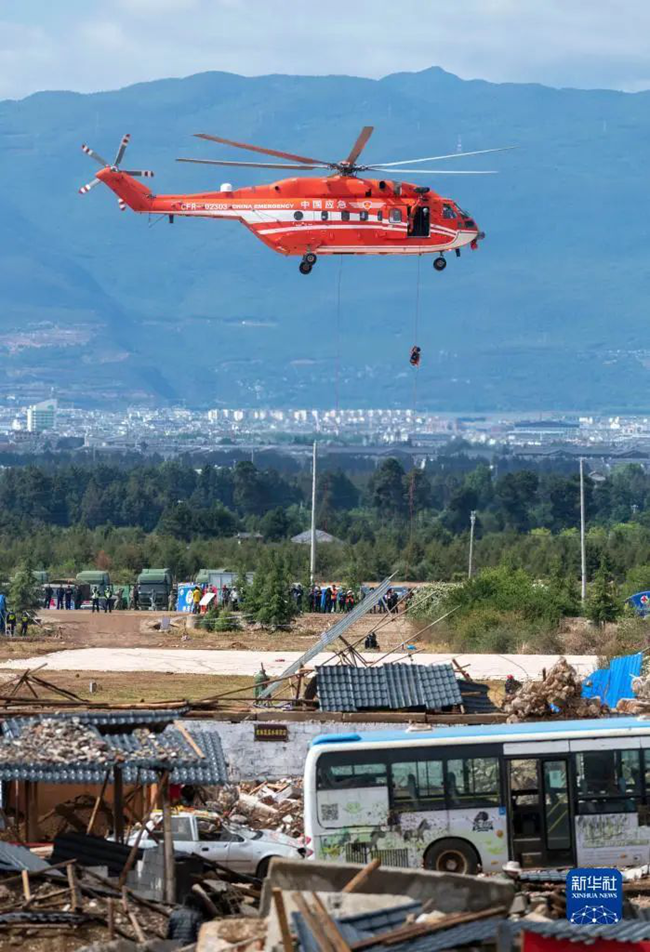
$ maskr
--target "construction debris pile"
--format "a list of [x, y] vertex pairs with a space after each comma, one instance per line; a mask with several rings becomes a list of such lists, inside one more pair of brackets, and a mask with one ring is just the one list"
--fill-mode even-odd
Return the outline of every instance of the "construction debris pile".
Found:
[[586, 698], [582, 696], [582, 682], [575, 670], [564, 658], [560, 658], [541, 681], [528, 681], [513, 695], [504, 702], [503, 710], [507, 715], [507, 723], [514, 723], [527, 720], [537, 720], [552, 717], [581, 719], [599, 717], [609, 715], [609, 709], [598, 697]]
[[650, 675], [646, 675], [633, 678], [631, 682], [631, 693], [635, 696], [632, 698], [623, 698], [618, 701], [616, 708], [616, 712], [633, 715], [637, 715], [650, 713]]
[[208, 804], [230, 822], [244, 824], [255, 830], [273, 830], [295, 838], [303, 837], [303, 818], [302, 781], [287, 779], [277, 782], [266, 782], [262, 784], [243, 783], [238, 786], [231, 785], [221, 788], [218, 800]]
[[0, 763], [71, 763], [113, 764], [119, 754], [93, 729], [81, 723], [77, 717], [67, 720], [48, 718], [44, 718], [28, 725], [16, 736], [5, 736], [0, 739]]

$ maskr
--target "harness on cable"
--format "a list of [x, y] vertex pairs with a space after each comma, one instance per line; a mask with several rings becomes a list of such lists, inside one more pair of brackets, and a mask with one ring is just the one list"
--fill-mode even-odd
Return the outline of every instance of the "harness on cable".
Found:
[[409, 363], [414, 367], [418, 367], [420, 363], [421, 355], [421, 348], [416, 345], [411, 348]]

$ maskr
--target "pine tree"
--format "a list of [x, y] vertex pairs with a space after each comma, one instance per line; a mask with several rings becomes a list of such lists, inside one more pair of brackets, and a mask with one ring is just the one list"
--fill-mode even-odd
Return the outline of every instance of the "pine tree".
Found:
[[587, 603], [586, 610], [587, 617], [595, 624], [600, 627], [606, 623], [615, 621], [622, 614], [622, 607], [608, 576], [605, 566], [602, 564], [595, 577], [590, 596]]
[[278, 554], [271, 557], [269, 567], [262, 586], [261, 603], [256, 614], [257, 621], [266, 626], [275, 628], [286, 626], [296, 614], [296, 606], [290, 592], [290, 577], [283, 559]]
[[33, 566], [30, 559], [25, 559], [19, 566], [10, 583], [9, 590], [9, 607], [18, 614], [37, 608], [40, 603], [38, 584], [35, 579]]

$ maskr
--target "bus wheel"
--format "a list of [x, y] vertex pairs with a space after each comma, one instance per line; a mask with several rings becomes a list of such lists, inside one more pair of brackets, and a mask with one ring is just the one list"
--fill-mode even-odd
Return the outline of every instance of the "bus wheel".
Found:
[[474, 849], [464, 840], [450, 838], [441, 840], [433, 844], [427, 851], [424, 857], [424, 868], [440, 872], [467, 874], [473, 875], [479, 870], [479, 862], [478, 857]]

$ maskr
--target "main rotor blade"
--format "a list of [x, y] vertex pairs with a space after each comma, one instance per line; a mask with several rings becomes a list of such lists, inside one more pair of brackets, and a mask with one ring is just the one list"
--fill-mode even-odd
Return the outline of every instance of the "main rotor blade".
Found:
[[83, 143], [81, 147], [83, 152], [104, 167], [108, 166], [110, 164], [102, 156], [97, 153], [92, 149]]
[[125, 152], [128, 144], [130, 140], [130, 134], [125, 134], [122, 139], [119, 146], [116, 156], [114, 164], [117, 168], [121, 162]]
[[347, 166], [355, 165], [358, 158], [368, 141], [374, 131], [374, 127], [370, 126], [364, 126], [356, 140], [346, 160], [343, 160]]
[[186, 158], [177, 158], [176, 161], [181, 162], [222, 166], [248, 167], [255, 168], [270, 168], [299, 170], [322, 169], [330, 169], [329, 165], [306, 165], [278, 163], [246, 162], [213, 160]]
[[436, 161], [446, 159], [453, 159], [462, 157], [506, 151], [510, 151], [518, 147], [503, 147], [499, 148], [464, 152], [458, 152], [452, 154], [421, 158], [410, 160], [403, 160], [395, 162], [381, 163], [375, 163], [373, 167], [382, 167], [386, 168], [408, 164], [415, 164], [430, 161]]
[[100, 179], [94, 178], [91, 182], [79, 188], [79, 193], [83, 195], [83, 194], [87, 194], [90, 190], [100, 183]]
[[387, 169], [374, 167], [366, 167], [369, 171], [390, 172], [390, 173], [397, 172], [413, 174], [429, 174], [452, 175], [475, 175], [498, 174], [497, 170], [482, 170], [478, 171], [472, 170], [450, 170], [428, 169], [416, 169], [394, 168]]
[[131, 176], [140, 177], [154, 177], [154, 172], [150, 170], [126, 170], [120, 169], [119, 171], [123, 173]]
[[337, 164], [311, 157], [306, 157], [287, 152], [259, 147], [254, 145], [238, 142], [220, 137], [207, 134], [195, 134], [195, 136], [206, 140], [228, 145], [238, 148], [273, 156], [305, 164], [314, 165], [323, 165], [327, 167], [333, 167]]

